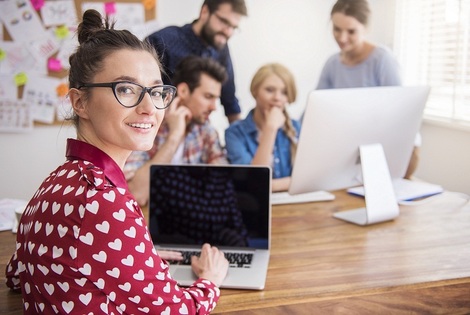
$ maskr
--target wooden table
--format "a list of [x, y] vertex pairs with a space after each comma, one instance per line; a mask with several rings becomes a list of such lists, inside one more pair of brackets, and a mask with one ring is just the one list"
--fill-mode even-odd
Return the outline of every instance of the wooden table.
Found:
[[[265, 291], [235, 290], [222, 289], [222, 296], [214, 313], [263, 314], [470, 314], [470, 205], [460, 196], [448, 192], [421, 205], [400, 207], [401, 214], [396, 220], [365, 227], [353, 225], [331, 217], [334, 212], [363, 206], [363, 199], [347, 195], [344, 191], [334, 192], [337, 197], [335, 201], [273, 207], [272, 237], [272, 251]], [[22, 314], [21, 296], [10, 292], [2, 282], [0, 286], [0, 314]], [[14, 235], [9, 232], [0, 232], [0, 270], [3, 283], [5, 266], [14, 248]]]

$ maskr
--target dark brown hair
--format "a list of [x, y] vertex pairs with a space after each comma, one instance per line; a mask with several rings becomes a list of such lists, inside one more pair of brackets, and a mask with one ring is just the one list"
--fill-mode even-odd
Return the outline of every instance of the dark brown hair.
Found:
[[331, 11], [331, 16], [335, 13], [343, 13], [344, 15], [353, 17], [357, 20], [362, 24], [366, 26], [368, 25], [370, 13], [370, 9], [367, 0], [338, 0], [333, 7]]
[[[159, 59], [154, 47], [147, 42], [143, 42], [127, 30], [114, 30], [114, 23], [110, 23], [107, 17], [103, 19], [100, 13], [92, 9], [84, 12], [82, 21], [77, 28], [77, 34], [79, 45], [75, 52], [69, 58], [70, 67], [69, 72], [69, 88], [79, 88], [81, 85], [92, 82], [93, 78], [97, 72], [102, 71], [104, 60], [112, 53], [123, 49], [147, 51], [154, 57], [158, 64], [160, 69], [162, 69]], [[74, 114], [70, 119], [78, 126], [78, 119]]]
[[190, 91], [193, 92], [200, 84], [200, 79], [202, 73], [206, 74], [217, 81], [223, 84], [227, 79], [227, 74], [225, 69], [220, 63], [215, 60], [211, 58], [207, 58], [191, 55], [181, 60], [176, 67], [172, 82], [176, 86], [181, 83], [185, 82], [188, 86]]
[[214, 13], [218, 9], [221, 4], [227, 3], [231, 5], [233, 11], [243, 16], [247, 16], [247, 10], [246, 5], [244, 0], [205, 0], [203, 4], [203, 7], [205, 4], [208, 8], [210, 13]]

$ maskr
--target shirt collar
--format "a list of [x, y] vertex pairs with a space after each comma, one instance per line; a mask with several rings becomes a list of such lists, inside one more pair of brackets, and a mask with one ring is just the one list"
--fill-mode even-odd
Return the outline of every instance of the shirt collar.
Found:
[[196, 21], [192, 22], [194, 23], [184, 25], [182, 28], [183, 32], [190, 41], [193, 48], [199, 48], [201, 57], [204, 57], [213, 58], [217, 59], [220, 52], [217, 48], [203, 41], [201, 37], [196, 34], [193, 29], [193, 25]]
[[127, 187], [127, 183], [125, 179], [124, 175], [121, 169], [111, 157], [101, 150], [94, 146], [88, 143], [79, 140], [73, 139], [67, 139], [66, 156], [68, 160], [81, 160], [88, 161], [100, 168], [104, 170], [106, 176], [115, 186], [120, 187]]
[[192, 27], [192, 24], [187, 24], [182, 27], [183, 34], [184, 33], [185, 33], [187, 38], [189, 38], [192, 44], [193, 45], [197, 45], [199, 48], [204, 49], [208, 46], [202, 41], [202, 40], [194, 31]]
[[254, 120], [254, 109], [251, 109], [244, 121], [245, 123], [244, 129], [245, 127], [248, 134], [256, 133], [258, 133], [258, 129]]

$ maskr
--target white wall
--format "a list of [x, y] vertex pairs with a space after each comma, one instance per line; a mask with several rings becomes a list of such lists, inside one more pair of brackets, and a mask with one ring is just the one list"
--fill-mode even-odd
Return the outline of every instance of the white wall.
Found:
[[421, 159], [418, 165], [416, 176], [424, 180], [431, 182], [438, 183], [447, 189], [453, 191], [457, 191], [470, 194], [470, 128], [449, 127], [448, 125], [443, 125], [429, 121], [425, 121], [422, 126], [423, 143], [421, 149]]
[[66, 138], [75, 138], [76, 135], [74, 127], [70, 125], [62, 126], [46, 126], [36, 127], [33, 133], [25, 134], [8, 134], [0, 133], [0, 146], [1, 150], [0, 159], [0, 198], [7, 198], [28, 199], [32, 196], [43, 180], [48, 174], [65, 161], [65, 146]]
[[[308, 92], [315, 87], [323, 63], [330, 54], [337, 51], [337, 47], [331, 35], [331, 27], [329, 23], [329, 12], [335, 0], [246, 0], [250, 16], [242, 21], [240, 33], [235, 35], [230, 41], [230, 47], [235, 69], [237, 92], [244, 114], [254, 106], [249, 90], [249, 85], [254, 72], [265, 63], [275, 61], [283, 63], [292, 71], [297, 81], [298, 99], [290, 108], [293, 117], [299, 117], [305, 106]], [[36, 127], [32, 134], [0, 134], [0, 171], [0, 198], [18, 198], [29, 199], [43, 178], [64, 160], [65, 138], [74, 136], [73, 127]], [[441, 184], [448, 189], [470, 193], [470, 176], [463, 176], [468, 173], [470, 150], [468, 133], [439, 127], [425, 125], [422, 130], [423, 142], [421, 160], [417, 173], [421, 178]], [[373, 41], [393, 47], [394, 0], [371, 0], [372, 17], [369, 38]], [[157, 15], [161, 27], [169, 25], [180, 25], [190, 22], [198, 16], [202, 0], [158, 0]], [[220, 110], [212, 118], [214, 123], [222, 129], [228, 124]]]
[[[259, 67], [268, 62], [280, 62], [289, 68], [294, 74], [298, 89], [297, 101], [291, 106], [290, 111], [294, 118], [299, 117], [305, 107], [308, 93], [315, 87], [324, 62], [329, 55], [338, 50], [337, 46], [332, 37], [329, 13], [335, 0], [314, 1], [310, 0], [246, 0], [248, 11], [248, 17], [243, 19], [240, 26], [241, 31], [230, 39], [229, 44], [234, 65], [237, 94], [244, 113], [248, 112], [254, 105], [249, 89], [251, 78]], [[196, 1], [190, 0], [158, 0], [157, 15], [160, 27], [171, 25], [181, 25], [193, 21], [198, 15], [203, 0]], [[385, 3], [381, 0], [371, 0], [371, 9], [378, 14], [372, 15], [369, 39], [390, 46], [393, 40], [393, 23], [394, 0], [389, 0]], [[218, 119], [215, 123], [225, 127], [226, 123], [221, 112], [214, 116]], [[392, 26], [382, 27], [383, 24]]]

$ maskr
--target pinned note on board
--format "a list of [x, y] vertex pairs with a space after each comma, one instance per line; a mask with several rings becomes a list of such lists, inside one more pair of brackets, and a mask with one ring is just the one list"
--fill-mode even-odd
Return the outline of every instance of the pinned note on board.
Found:
[[65, 97], [67, 95], [68, 91], [68, 84], [64, 83], [62, 83], [58, 85], [56, 89], [57, 95], [60, 97]]
[[116, 6], [115, 2], [106, 2], [105, 5], [105, 13], [108, 15], [112, 15], [116, 13]]
[[44, 5], [45, 1], [43, 0], [30, 0], [31, 3], [33, 7], [36, 11], [39, 11]]
[[25, 85], [28, 81], [28, 77], [26, 73], [24, 72], [20, 72], [14, 76], [14, 81], [17, 86], [21, 86]]
[[58, 27], [57, 27], [55, 31], [55, 34], [58, 39], [62, 40], [68, 37], [69, 35], [69, 28], [67, 26], [63, 25]]
[[61, 61], [59, 59], [55, 58], [49, 58], [48, 61], [48, 70], [52, 71], [53, 72], [60, 72], [62, 69]]
[[[8, 104], [4, 103], [0, 111], [10, 115], [8, 120], [0, 120], [0, 132], [12, 131], [10, 122], [27, 115], [29, 120], [32, 116], [33, 121], [46, 124], [58, 122], [62, 120], [59, 116], [69, 116], [70, 106], [67, 96], [68, 90], [68, 84], [53, 84], [47, 79], [58, 79], [62, 82], [66, 81], [70, 55], [74, 53], [78, 45], [76, 34], [76, 29], [86, 9], [95, 9], [103, 15], [107, 15], [117, 23], [116, 29], [128, 29], [140, 38], [144, 38], [149, 32], [148, 22], [153, 22], [156, 17], [156, 0], [20, 0], [0, 1], [0, 20], [4, 23], [0, 29], [0, 39], [2, 43], [0, 49], [0, 99], [6, 99], [11, 100]], [[27, 126], [26, 130], [30, 130], [31, 124], [22, 124], [18, 126]], [[59, 113], [59, 108], [63, 108], [63, 115]], [[18, 110], [13, 112], [12, 109], [17, 106]], [[28, 107], [22, 106], [26, 102]], [[57, 114], [54, 119], [54, 110]]]
[[142, 0], [144, 7], [146, 10], [150, 10], [155, 8], [156, 4], [156, 0]]

